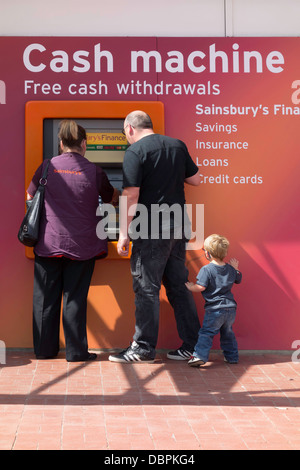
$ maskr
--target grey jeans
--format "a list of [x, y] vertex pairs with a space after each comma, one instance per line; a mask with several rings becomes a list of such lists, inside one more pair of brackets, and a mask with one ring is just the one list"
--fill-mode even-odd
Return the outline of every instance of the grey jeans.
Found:
[[197, 341], [200, 324], [198, 317], [197, 310], [192, 293], [186, 288], [185, 284], [188, 280], [188, 271], [185, 265], [185, 239], [142, 239], [134, 240], [131, 259], [131, 272], [133, 279], [133, 287], [135, 295], [135, 304], [136, 308], [135, 315], [136, 321], [134, 339], [138, 344], [140, 351], [154, 358], [158, 335], [160, 302], [159, 297], [162, 281], [165, 287], [168, 299], [174, 310], [178, 333], [183, 342], [182, 347], [192, 352]]

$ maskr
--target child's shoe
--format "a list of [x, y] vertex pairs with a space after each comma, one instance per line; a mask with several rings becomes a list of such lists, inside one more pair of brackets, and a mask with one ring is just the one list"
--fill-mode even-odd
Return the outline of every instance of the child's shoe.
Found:
[[238, 360], [229, 360], [224, 357], [224, 362], [231, 364], [238, 364]]
[[188, 361], [188, 365], [192, 367], [198, 367], [205, 364], [207, 362], [195, 356], [191, 356], [190, 360]]

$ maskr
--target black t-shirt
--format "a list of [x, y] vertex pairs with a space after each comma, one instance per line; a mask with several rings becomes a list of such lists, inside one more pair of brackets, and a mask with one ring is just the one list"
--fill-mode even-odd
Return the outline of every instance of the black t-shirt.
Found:
[[[185, 203], [184, 184], [185, 179], [192, 176], [197, 173], [198, 168], [192, 159], [185, 144], [180, 140], [158, 134], [151, 134], [144, 137], [130, 146], [126, 151], [123, 164], [123, 187], [140, 187], [140, 193], [138, 203], [146, 207], [148, 211], [157, 205], [160, 205], [161, 210], [166, 211], [166, 207], [170, 207], [174, 205], [178, 205], [183, 209]], [[169, 225], [173, 226], [173, 213], [171, 213], [171, 220]]]

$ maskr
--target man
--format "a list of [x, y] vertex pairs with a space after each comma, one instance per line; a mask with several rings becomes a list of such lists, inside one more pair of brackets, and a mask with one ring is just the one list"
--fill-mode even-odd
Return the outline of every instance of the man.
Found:
[[[184, 143], [176, 139], [154, 133], [151, 119], [144, 111], [134, 111], [125, 118], [123, 131], [130, 146], [126, 151], [123, 164], [123, 190], [120, 207], [120, 234], [118, 244], [118, 252], [121, 256], [129, 253], [130, 236], [133, 241], [131, 260], [131, 272], [133, 279], [133, 288], [135, 293], [136, 321], [133, 343], [125, 350], [118, 354], [109, 356], [109, 361], [126, 363], [135, 362], [154, 362], [159, 323], [159, 294], [162, 281], [165, 287], [169, 302], [173, 306], [179, 336], [183, 342], [182, 347], [168, 353], [167, 358], [178, 360], [187, 360], [191, 357], [193, 348], [196, 343], [200, 326], [195, 303], [192, 295], [185, 286], [188, 279], [188, 272], [185, 266], [185, 245], [186, 241], [183, 224], [185, 199], [184, 190], [184, 183], [197, 186], [201, 183], [197, 167], [192, 160]], [[171, 208], [180, 209], [181, 217], [178, 222]], [[131, 222], [136, 228], [135, 233], [128, 233], [128, 228]]]

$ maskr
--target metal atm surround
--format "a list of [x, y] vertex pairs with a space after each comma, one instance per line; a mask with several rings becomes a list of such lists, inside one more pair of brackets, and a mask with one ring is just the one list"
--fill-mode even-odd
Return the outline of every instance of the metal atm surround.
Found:
[[[73, 119], [80, 123], [80, 120], [124, 120], [127, 114], [135, 110], [140, 109], [146, 112], [150, 115], [153, 122], [155, 133], [164, 134], [164, 108], [163, 103], [159, 102], [145, 101], [104, 101], [31, 101], [26, 103], [25, 108], [25, 191], [29, 185], [34, 173], [43, 160], [44, 150], [43, 134], [44, 124], [44, 120], [49, 119], [57, 120], [68, 119]], [[108, 254], [107, 259], [127, 259], [117, 255], [117, 241], [108, 241]], [[25, 247], [25, 253], [28, 258], [34, 259], [33, 248]]]

